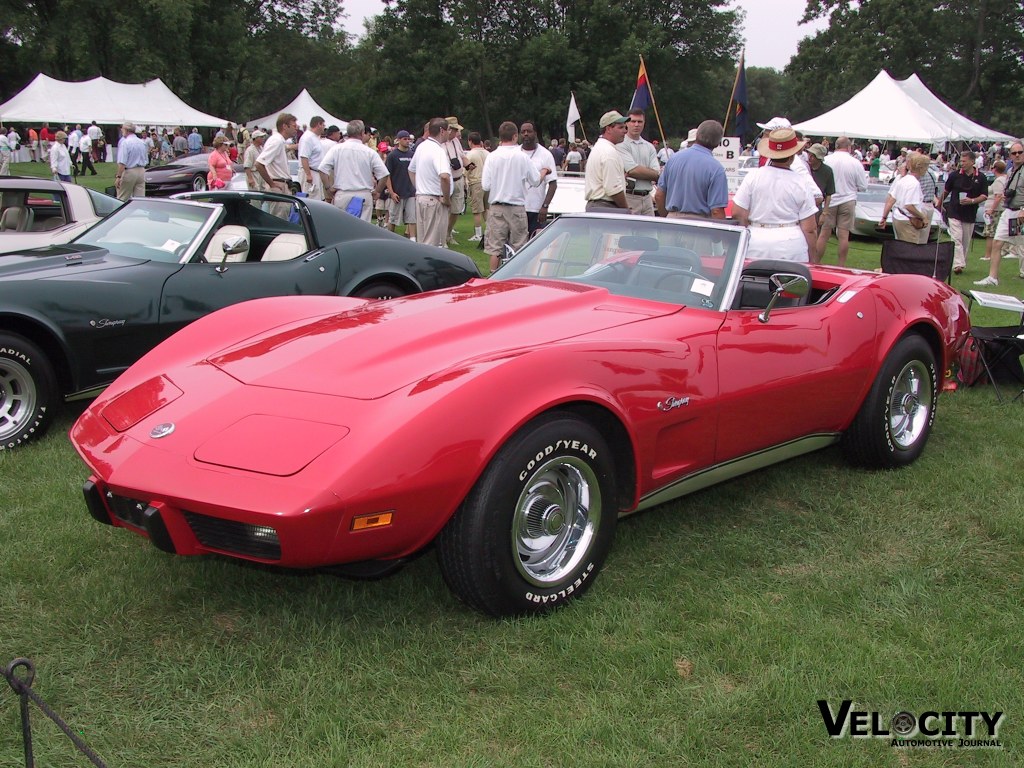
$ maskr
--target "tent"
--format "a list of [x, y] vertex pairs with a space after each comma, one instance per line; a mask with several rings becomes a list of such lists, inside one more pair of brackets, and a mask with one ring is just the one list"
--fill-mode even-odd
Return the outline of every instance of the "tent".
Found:
[[289, 104], [266, 116], [251, 120], [245, 123], [245, 127], [252, 129], [257, 126], [272, 132], [276, 127], [277, 118], [280, 113], [285, 112], [295, 115], [300, 127], [304, 125], [308, 126], [311, 118], [318, 115], [324, 118], [327, 126], [336, 125], [343, 130], [347, 127], [348, 121], [341, 119], [330, 114], [313, 99], [308, 90], [304, 88]]
[[139, 84], [126, 84], [99, 77], [83, 82], [64, 82], [39, 73], [33, 81], [11, 99], [0, 106], [0, 120], [13, 123], [48, 123], [56, 125], [96, 122], [102, 125], [119, 125], [126, 121], [155, 126], [224, 126], [228, 121], [192, 108], [178, 97], [159, 79]]
[[972, 121], [952, 109], [931, 92], [915, 74], [901, 82], [894, 79], [883, 69], [868, 85], [845, 103], [817, 117], [795, 124], [793, 128], [813, 136], [845, 136], [856, 138], [917, 142], [931, 144], [941, 144], [947, 141], [1011, 141], [1014, 137], [988, 128]]

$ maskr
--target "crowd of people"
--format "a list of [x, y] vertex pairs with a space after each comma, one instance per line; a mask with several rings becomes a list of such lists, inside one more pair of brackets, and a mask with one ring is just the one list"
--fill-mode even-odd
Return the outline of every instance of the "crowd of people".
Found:
[[[241, 163], [249, 189], [290, 194], [294, 184], [288, 161], [298, 159], [300, 192], [421, 242], [442, 246], [454, 244], [456, 220], [468, 209], [472, 212], [474, 233], [469, 239], [482, 245], [495, 269], [508, 248], [517, 250], [546, 222], [560, 173], [583, 175], [586, 211], [616, 210], [642, 216], [724, 219], [730, 202], [726, 172], [712, 153], [723, 141], [723, 125], [710, 119], [691, 130], [679, 149], [644, 138], [645, 112], [636, 108], [625, 115], [612, 109], [601, 117], [595, 142], [554, 139], [545, 145], [533, 122], [501, 123], [496, 140], [485, 140], [474, 130], [463, 145], [464, 128], [455, 116], [431, 118], [417, 137], [406, 129], [386, 137], [356, 118], [342, 130], [317, 116], [300, 128], [297, 117], [283, 112], [271, 129], [223, 126], [207, 142], [198, 129], [122, 126], [115, 153], [119, 198], [144, 195], [144, 168], [209, 150], [209, 187], [220, 188], [230, 183], [235, 163]], [[759, 167], [745, 175], [732, 200], [732, 217], [750, 230], [751, 256], [820, 263], [832, 234], [836, 235], [838, 265], [846, 265], [858, 194], [872, 182], [890, 182], [879, 229], [891, 226], [896, 239], [927, 243], [935, 209], [940, 211], [954, 245], [954, 272], [966, 267], [979, 206], [984, 206], [989, 274], [979, 285], [997, 285], [1000, 260], [1020, 257], [1024, 240], [1016, 221], [1023, 218], [1024, 197], [1018, 195], [1024, 158], [1021, 142], [967, 145], [953, 156], [904, 146], [897, 152], [877, 143], [859, 145], [847, 137], [813, 143], [801, 136], [784, 117], [757, 124], [764, 133], [742, 153], [759, 156]], [[31, 160], [49, 163], [55, 177], [69, 182], [74, 175], [96, 174], [95, 163], [106, 161], [108, 136], [95, 124], [52, 132], [48, 124], [26, 131]], [[23, 139], [14, 128], [0, 134], [0, 175], [9, 174], [10, 158]], [[990, 186], [985, 167], [995, 177]]]

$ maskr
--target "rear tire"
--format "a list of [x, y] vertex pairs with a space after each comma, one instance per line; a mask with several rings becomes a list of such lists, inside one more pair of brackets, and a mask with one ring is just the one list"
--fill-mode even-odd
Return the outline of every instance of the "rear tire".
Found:
[[196, 192], [201, 192], [207, 190], [207, 181], [205, 176], [198, 175], [193, 178], [192, 183], [192, 190]]
[[496, 455], [464, 502], [437, 539], [438, 560], [446, 582], [459, 599], [478, 611], [497, 616], [545, 613], [582, 595], [594, 582], [612, 543], [617, 515], [612, 453], [598, 430], [570, 415], [556, 412], [535, 420], [510, 439]]
[[929, 437], [934, 418], [938, 395], [935, 356], [930, 346], [921, 336], [914, 334], [902, 338], [887, 356], [875, 381], [853, 423], [844, 437], [843, 446], [848, 460], [857, 465], [874, 468], [895, 468], [910, 464], [920, 456]]
[[57, 404], [57, 385], [53, 367], [39, 347], [22, 337], [10, 334], [0, 334], [0, 450], [12, 449], [44, 434], [53, 419]]

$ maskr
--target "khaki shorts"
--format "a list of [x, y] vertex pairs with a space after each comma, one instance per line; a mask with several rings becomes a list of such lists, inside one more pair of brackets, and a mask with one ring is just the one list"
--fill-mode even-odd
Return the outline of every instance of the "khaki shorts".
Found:
[[450, 197], [450, 213], [460, 215], [465, 212], [466, 202], [466, 184], [464, 176], [458, 179], [453, 181]]
[[402, 226], [412, 224], [416, 224], [416, 197], [400, 199], [397, 203], [392, 200], [388, 202], [389, 223], [396, 226]]
[[481, 214], [485, 212], [487, 208], [486, 203], [485, 193], [480, 183], [469, 183], [469, 198], [471, 211], [475, 214]]
[[856, 201], [852, 200], [836, 205], [831, 205], [823, 213], [821, 219], [821, 227], [831, 231], [835, 229], [844, 230], [848, 233], [854, 228]]

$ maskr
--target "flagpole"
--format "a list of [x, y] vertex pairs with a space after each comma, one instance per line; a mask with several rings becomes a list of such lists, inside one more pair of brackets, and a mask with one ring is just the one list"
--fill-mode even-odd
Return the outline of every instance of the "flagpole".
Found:
[[659, 132], [661, 136], [663, 146], [667, 146], [667, 142], [660, 118], [652, 85], [649, 74], [647, 71], [642, 53], [640, 55], [641, 66], [647, 75], [647, 86], [650, 93], [652, 105], [658, 125]]
[[[578, 120], [584, 141], [588, 141], [586, 136], [585, 129], [585, 123], [581, 118]], [[570, 92], [575, 103], [575, 95], [573, 91]], [[578, 110], [578, 102], [577, 104], [577, 112]]]
[[739, 77], [744, 65], [745, 48], [741, 52], [741, 56], [737, 70], [725, 118], [723, 122], [723, 130], [727, 129], [729, 117], [731, 113], [738, 84]]

